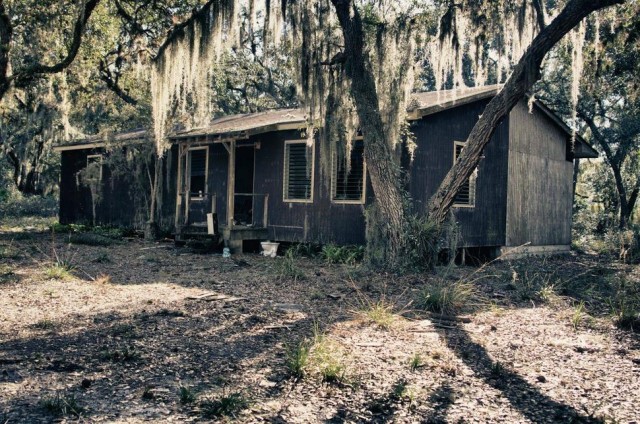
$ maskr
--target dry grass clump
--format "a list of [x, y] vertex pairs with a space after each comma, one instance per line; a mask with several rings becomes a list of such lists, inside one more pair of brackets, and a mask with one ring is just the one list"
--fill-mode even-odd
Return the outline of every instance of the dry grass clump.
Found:
[[73, 275], [71, 273], [71, 268], [67, 266], [63, 265], [59, 263], [56, 263], [44, 269], [44, 275], [49, 279], [59, 280], [66, 281], [73, 279]]
[[322, 381], [328, 383], [344, 383], [347, 379], [347, 367], [345, 361], [345, 355], [340, 345], [319, 331], [319, 328], [315, 325], [313, 337], [302, 341], [298, 344], [288, 349], [285, 358], [285, 365], [290, 376], [298, 378], [302, 378], [308, 375], [318, 375]]
[[456, 281], [447, 281], [443, 279], [436, 279], [431, 281], [424, 287], [420, 293], [418, 301], [418, 307], [427, 311], [439, 313], [446, 315], [455, 315], [473, 306], [480, 304], [482, 297], [473, 283], [460, 280]]

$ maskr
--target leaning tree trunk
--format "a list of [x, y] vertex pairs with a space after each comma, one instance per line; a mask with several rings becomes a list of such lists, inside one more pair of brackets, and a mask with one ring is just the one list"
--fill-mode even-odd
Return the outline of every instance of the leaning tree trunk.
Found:
[[377, 205], [387, 226], [386, 257], [391, 266], [397, 262], [401, 253], [402, 235], [405, 218], [404, 198], [400, 180], [399, 167], [395, 160], [393, 152], [385, 136], [384, 126], [379, 108], [379, 104], [374, 77], [370, 68], [366, 66], [366, 59], [364, 51], [364, 35], [361, 18], [356, 7], [351, 0], [332, 0], [344, 36], [345, 72], [351, 82], [350, 91], [357, 107], [357, 111], [364, 142], [364, 154]]
[[502, 89], [489, 103], [472, 130], [458, 161], [448, 173], [436, 192], [430, 200], [429, 217], [433, 222], [440, 225], [444, 223], [457, 193], [465, 182], [471, 175], [480, 161], [482, 152], [500, 122], [525, 95], [535, 82], [539, 80], [542, 61], [547, 52], [566, 34], [592, 12], [616, 4], [622, 4], [626, 0], [570, 0], [559, 15], [537, 35], [514, 69], [512, 74]]

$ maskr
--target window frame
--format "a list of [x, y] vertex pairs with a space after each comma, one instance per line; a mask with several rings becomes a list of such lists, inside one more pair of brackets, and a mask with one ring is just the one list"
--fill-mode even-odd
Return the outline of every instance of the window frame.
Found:
[[[366, 203], [367, 179], [367, 166], [364, 154], [364, 143], [363, 146], [363, 166], [362, 189], [361, 197], [357, 200], [349, 199], [336, 199], [337, 181], [338, 163], [337, 165], [338, 155], [337, 149], [332, 153], [331, 174], [331, 190], [330, 194], [332, 203], [339, 204], [354, 204], [361, 205]], [[352, 141], [363, 141], [363, 136], [355, 136]]]
[[[209, 146], [192, 146], [187, 149], [187, 175], [189, 179], [189, 183], [187, 187], [187, 191], [189, 195], [189, 199], [193, 201], [204, 201], [207, 197], [208, 193], [209, 159]], [[191, 188], [191, 152], [198, 150], [205, 150], [205, 176], [204, 187], [205, 189], [202, 197], [198, 196], [196, 197], [192, 195]]]
[[306, 139], [296, 139], [294, 140], [285, 140], [283, 152], [283, 185], [282, 198], [283, 202], [292, 203], [313, 203], [314, 199], [315, 168], [315, 139], [312, 143], [311, 148], [311, 164], [310, 187], [310, 194], [309, 199], [303, 199], [287, 198], [288, 194], [289, 172], [288, 168], [289, 162], [289, 157], [288, 152], [290, 152], [289, 146], [293, 144], [303, 144], [308, 148]]
[[102, 182], [103, 178], [103, 167], [104, 163], [102, 154], [88, 154], [86, 157], [86, 166], [87, 168], [90, 164], [90, 159], [98, 159], [97, 162], [99, 162], [100, 168], [99, 181]]
[[[476, 204], [476, 190], [477, 170], [477, 166], [473, 174], [467, 179], [469, 186], [469, 202], [467, 203], [456, 202], [455, 198], [452, 207], [459, 208], [475, 208]], [[453, 166], [457, 161], [457, 147], [461, 146], [463, 150], [466, 145], [466, 141], [454, 140], [453, 157]], [[456, 195], [457, 198], [457, 192]]]

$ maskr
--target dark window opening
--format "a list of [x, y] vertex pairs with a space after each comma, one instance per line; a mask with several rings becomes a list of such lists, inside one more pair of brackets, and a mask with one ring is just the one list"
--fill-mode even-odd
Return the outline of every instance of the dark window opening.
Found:
[[284, 194], [285, 200], [311, 200], [312, 196], [312, 169], [313, 153], [309, 154], [310, 153], [305, 141], [297, 143], [287, 143], [285, 146], [285, 181]]
[[[475, 206], [475, 171], [474, 174], [463, 183], [463, 184], [456, 195], [454, 201], [454, 205], [461, 206]], [[454, 158], [454, 162], [456, 162], [461, 154], [464, 147], [464, 144], [456, 142], [454, 145], [455, 147]]]
[[190, 150], [190, 192], [192, 197], [202, 197], [206, 192], [206, 173], [207, 149], [199, 149], [195, 150]]

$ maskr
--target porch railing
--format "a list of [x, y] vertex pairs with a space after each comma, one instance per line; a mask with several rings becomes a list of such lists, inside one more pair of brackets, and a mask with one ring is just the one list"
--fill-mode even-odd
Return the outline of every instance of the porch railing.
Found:
[[259, 193], [236, 193], [234, 196], [234, 225], [241, 226], [248, 226], [258, 228], [266, 228], [268, 221], [268, 204], [269, 194]]
[[[180, 193], [183, 200], [178, 212], [177, 222], [181, 222], [181, 225], [187, 225], [194, 222], [194, 218], [199, 222], [206, 222], [206, 214], [210, 212], [217, 214], [218, 222], [222, 225], [228, 225], [227, 213], [226, 196], [221, 196], [214, 193], [205, 193], [200, 196], [194, 196], [188, 191]], [[269, 194], [257, 193], [236, 193], [234, 196], [234, 214], [233, 218], [234, 226], [261, 228], [266, 228], [268, 223], [268, 206]]]

